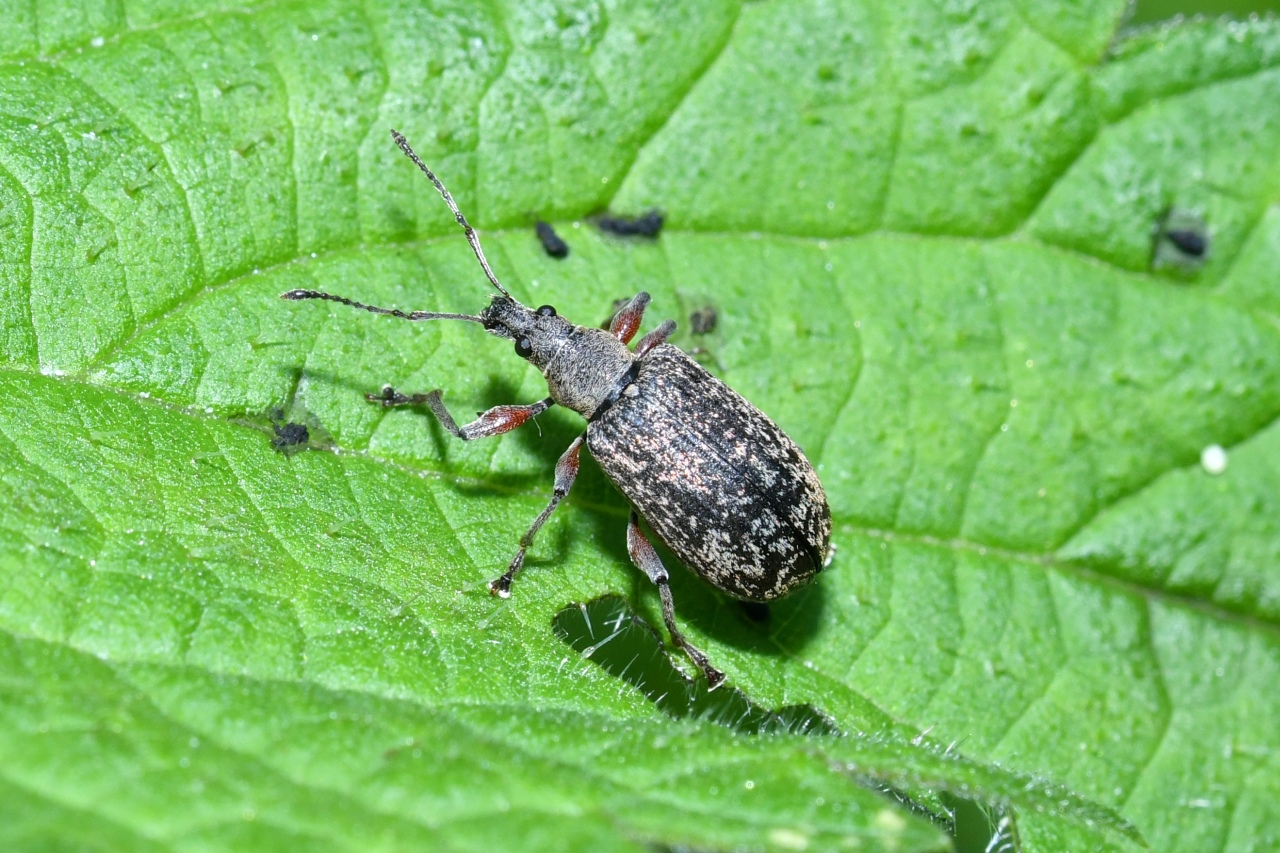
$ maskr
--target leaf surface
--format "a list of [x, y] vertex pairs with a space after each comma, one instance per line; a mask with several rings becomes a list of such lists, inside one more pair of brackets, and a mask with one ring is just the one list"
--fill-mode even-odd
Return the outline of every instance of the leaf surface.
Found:
[[[260, 3], [232, 8], [173, 1], [15, 10], [0, 48], [0, 837], [7, 845], [149, 849], [641, 849], [654, 843], [716, 849], [946, 849], [945, 798], [976, 799], [1006, 816], [1021, 849], [1248, 850], [1278, 845], [1280, 658], [1280, 432], [1280, 30], [1273, 22], [1188, 24], [1116, 37], [1125, 3], [827, 4]], [[625, 503], [592, 463], [538, 541], [508, 603], [485, 591], [549, 496], [551, 467], [582, 421], [555, 409], [511, 436], [462, 445], [417, 411], [384, 412], [361, 398], [386, 382], [409, 392], [441, 387], [455, 413], [545, 396], [540, 376], [469, 324], [403, 322], [275, 296], [310, 287], [385, 306], [476, 312], [487, 290], [444, 205], [387, 138], [389, 126], [403, 131], [481, 229], [494, 269], [518, 298], [595, 326], [616, 297], [653, 293], [649, 325], [712, 303], [720, 318], [712, 335], [676, 339], [787, 429], [819, 467], [835, 515], [837, 560], [818, 582], [755, 619], [678, 568], [672, 580], [681, 622], [756, 709], [812, 708], [845, 736], [745, 732], [724, 716], [679, 714], [558, 638], [572, 605], [620, 592], [649, 624], [660, 625], [656, 596], [625, 555]], [[604, 238], [585, 219], [601, 210], [667, 213], [656, 242]], [[271, 448], [273, 411], [310, 426], [313, 449], [287, 456]], [[1201, 223], [1208, 248], [1201, 258], [1169, 249], [1169, 222]], [[572, 247], [565, 262], [546, 257], [528, 225], [549, 218]], [[1214, 476], [1199, 461], [1210, 444], [1226, 448], [1227, 470]]]

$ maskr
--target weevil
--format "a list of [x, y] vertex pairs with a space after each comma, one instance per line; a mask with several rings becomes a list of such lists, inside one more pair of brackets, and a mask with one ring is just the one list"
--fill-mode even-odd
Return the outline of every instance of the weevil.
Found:
[[630, 505], [626, 547], [632, 560], [658, 588], [664, 622], [673, 640], [716, 689], [726, 678], [678, 629], [668, 572], [640, 524], [641, 518], [686, 566], [722, 592], [743, 601], [769, 602], [810, 581], [824, 566], [830, 551], [831, 514], [819, 477], [800, 449], [771, 419], [667, 341], [676, 326], [668, 319], [627, 349], [640, 326], [651, 295], [640, 291], [615, 315], [608, 330], [574, 325], [547, 304], [533, 310], [518, 302], [495, 277], [474, 230], [438, 177], [418, 158], [402, 135], [392, 130], [394, 141], [435, 186], [461, 227], [486, 278], [497, 293], [478, 315], [379, 308], [326, 292], [294, 289], [280, 295], [286, 300], [327, 300], [370, 312], [416, 321], [444, 319], [477, 323], [490, 334], [513, 341], [516, 354], [541, 370], [550, 395], [534, 404], [497, 406], [459, 427], [436, 391], [404, 395], [389, 385], [365, 398], [386, 407], [425, 404], [448, 432], [465, 441], [504, 434], [558, 403], [585, 417], [587, 429], [570, 444], [556, 463], [552, 498], [519, 541], [518, 550], [503, 574], [488, 585], [491, 594], [506, 598], [538, 531], [569, 493], [578, 473], [583, 444]]

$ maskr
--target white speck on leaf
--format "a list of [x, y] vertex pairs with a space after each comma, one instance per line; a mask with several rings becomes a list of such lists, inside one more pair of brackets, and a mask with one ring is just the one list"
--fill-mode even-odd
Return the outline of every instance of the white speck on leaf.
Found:
[[770, 830], [768, 836], [770, 841], [780, 847], [795, 850], [804, 850], [808, 848], [809, 844], [808, 836], [798, 831], [784, 828], [775, 828]]
[[1226, 470], [1228, 463], [1228, 456], [1226, 451], [1221, 445], [1213, 444], [1204, 448], [1201, 454], [1200, 461], [1203, 468], [1209, 475], [1217, 475], [1222, 473]]

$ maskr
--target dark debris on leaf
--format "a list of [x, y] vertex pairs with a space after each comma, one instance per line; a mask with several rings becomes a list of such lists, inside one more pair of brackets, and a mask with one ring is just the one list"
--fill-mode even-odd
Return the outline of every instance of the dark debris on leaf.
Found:
[[559, 259], [567, 257], [569, 253], [569, 246], [556, 232], [549, 223], [540, 220], [535, 223], [535, 232], [544, 250], [548, 256]]
[[288, 455], [308, 446], [310, 439], [310, 432], [306, 425], [294, 422], [288, 422], [273, 425], [274, 437], [271, 442], [273, 448]]
[[594, 218], [594, 224], [602, 231], [616, 236], [627, 237], [635, 237], [656, 238], [660, 232], [665, 220], [664, 214], [657, 210], [651, 210], [636, 217], [618, 216], [607, 214], [601, 215]]
[[715, 331], [718, 321], [718, 313], [714, 306], [706, 305], [690, 313], [690, 330], [693, 335], [706, 335]]
[[296, 405], [290, 405], [288, 412], [283, 408], [276, 408], [262, 416], [231, 419], [235, 423], [268, 432], [270, 448], [286, 456], [291, 456], [303, 450], [332, 446], [331, 439], [328, 434], [313, 417]]
[[1208, 257], [1211, 246], [1211, 236], [1207, 225], [1203, 218], [1195, 212], [1174, 207], [1170, 209], [1158, 223], [1152, 257], [1152, 269], [1179, 273], [1192, 273], [1199, 269]]

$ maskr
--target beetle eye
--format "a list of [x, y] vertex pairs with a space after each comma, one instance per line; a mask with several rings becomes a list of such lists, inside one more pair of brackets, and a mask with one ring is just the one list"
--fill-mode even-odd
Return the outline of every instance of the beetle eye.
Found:
[[527, 358], [531, 356], [533, 352], [533, 346], [531, 341], [527, 338], [519, 338], [515, 344], [515, 351], [517, 355], [523, 358]]
[[554, 317], [557, 313], [555, 307], [548, 305], [543, 305], [537, 309], [537, 314], [544, 317]]

